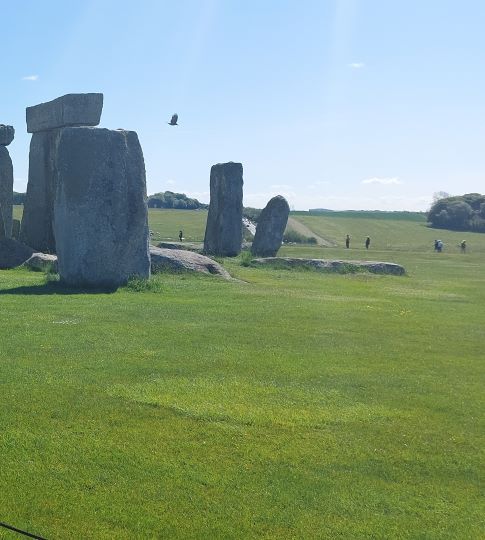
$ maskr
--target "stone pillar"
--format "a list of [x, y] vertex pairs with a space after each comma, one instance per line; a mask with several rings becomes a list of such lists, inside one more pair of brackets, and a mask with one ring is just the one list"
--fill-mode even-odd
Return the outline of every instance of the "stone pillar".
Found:
[[261, 213], [258, 222], [254, 239], [252, 244], [251, 251], [252, 255], [260, 257], [274, 257], [281, 246], [283, 236], [287, 223], [290, 209], [288, 203], [284, 197], [278, 195], [271, 199]]
[[49, 102], [30, 107], [26, 109], [27, 131], [33, 134], [30, 147], [29, 160], [29, 173], [26, 198], [20, 234], [21, 241], [39, 251], [51, 253], [55, 253], [56, 249], [53, 231], [53, 212], [54, 198], [56, 191], [56, 161], [57, 141], [63, 128], [70, 126], [95, 126], [99, 124], [103, 103], [103, 94], [89, 93], [87, 94], [69, 94]]
[[0, 124], [0, 214], [2, 217], [2, 223], [0, 229], [0, 236], [10, 237], [12, 229], [13, 193], [13, 165], [7, 147], [14, 139], [15, 129], [11, 126]]
[[210, 177], [210, 202], [207, 220], [204, 243], [204, 252], [211, 255], [230, 256], [236, 256], [241, 252], [242, 238], [243, 178], [243, 164], [231, 162], [212, 166]]
[[145, 168], [142, 150], [135, 132], [130, 131], [80, 127], [68, 127], [60, 130], [56, 146], [56, 195], [54, 201], [54, 232], [58, 258], [58, 269], [62, 281], [70, 285], [114, 288], [126, 283], [130, 276], [149, 278], [150, 264], [145, 175]]

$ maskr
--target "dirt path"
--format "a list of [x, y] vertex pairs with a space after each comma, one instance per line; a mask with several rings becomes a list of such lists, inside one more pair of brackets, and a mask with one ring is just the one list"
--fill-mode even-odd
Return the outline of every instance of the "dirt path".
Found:
[[315, 237], [317, 241], [318, 245], [329, 247], [334, 247], [336, 244], [325, 239], [319, 236], [315, 233], [312, 230], [302, 223], [298, 221], [293, 218], [289, 217], [287, 227], [294, 230], [303, 235], [309, 237]]

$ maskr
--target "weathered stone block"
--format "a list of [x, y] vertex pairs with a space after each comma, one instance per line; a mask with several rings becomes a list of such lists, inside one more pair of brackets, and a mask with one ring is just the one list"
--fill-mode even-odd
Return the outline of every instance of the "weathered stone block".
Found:
[[221, 276], [225, 279], [231, 279], [230, 275], [220, 264], [206, 256], [186, 250], [156, 248], [158, 247], [150, 247], [151, 265], [151, 269], [152, 273], [156, 273], [162, 271], [179, 272], [190, 271]]
[[60, 130], [53, 130], [45, 132], [34, 133], [30, 144], [28, 181], [26, 197], [23, 213], [20, 236], [21, 241], [38, 251], [48, 253], [55, 253], [56, 248], [53, 230], [53, 207], [56, 177], [55, 170], [57, 141]]
[[281, 246], [283, 236], [287, 223], [290, 209], [288, 203], [284, 197], [278, 195], [272, 198], [267, 205], [262, 211], [259, 217], [255, 235], [251, 249], [251, 253], [256, 256], [263, 257], [274, 257]]
[[0, 269], [7, 269], [14, 268], [22, 264], [31, 257], [34, 251], [33, 249], [11, 238], [0, 238]]
[[7, 146], [13, 141], [15, 132], [13, 126], [0, 124], [0, 146]]
[[3, 217], [3, 222], [4, 236], [9, 237], [11, 236], [12, 227], [13, 193], [13, 168], [11, 159], [8, 150], [5, 146], [0, 146], [0, 203], [1, 213]]
[[26, 108], [27, 131], [31, 133], [69, 126], [95, 126], [99, 124], [103, 105], [103, 94], [99, 93], [88, 93], [84, 94], [68, 94], [48, 102]]
[[145, 170], [142, 150], [136, 133], [131, 131], [99, 129], [75, 127], [60, 129], [56, 153], [56, 195], [54, 205], [54, 229], [58, 259], [58, 268], [61, 280], [69, 285], [114, 288], [127, 282], [130, 276], [148, 278], [150, 274], [149, 240], [147, 216]]
[[208, 254], [226, 256], [236, 256], [241, 252], [242, 235], [243, 168], [241, 163], [230, 162], [212, 166], [210, 177], [210, 202], [207, 220], [204, 243], [204, 252]]

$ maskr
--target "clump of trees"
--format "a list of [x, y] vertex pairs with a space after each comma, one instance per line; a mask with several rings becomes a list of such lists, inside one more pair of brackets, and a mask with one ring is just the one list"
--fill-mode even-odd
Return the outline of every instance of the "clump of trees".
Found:
[[446, 197], [440, 198], [433, 203], [428, 213], [428, 221], [431, 227], [461, 231], [485, 232], [485, 196], [477, 193], [471, 193], [460, 196]]
[[184, 194], [171, 192], [172, 191], [166, 191], [164, 192], [156, 193], [148, 197], [148, 208], [163, 208], [186, 209], [195, 209], [208, 208], [208, 205], [201, 203], [196, 199], [190, 198]]

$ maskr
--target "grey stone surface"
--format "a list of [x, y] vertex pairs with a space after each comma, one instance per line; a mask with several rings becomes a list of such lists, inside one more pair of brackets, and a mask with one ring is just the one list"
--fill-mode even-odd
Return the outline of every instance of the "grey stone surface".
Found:
[[150, 272], [149, 238], [147, 216], [145, 169], [142, 150], [136, 133], [132, 131], [99, 129], [82, 127], [72, 127], [60, 129], [56, 153], [56, 195], [54, 205], [54, 229], [60, 279], [69, 285], [114, 288], [125, 283], [132, 275], [148, 279]]
[[31, 133], [69, 126], [95, 126], [99, 124], [103, 105], [103, 94], [99, 93], [87, 93], [83, 94], [68, 94], [48, 102], [26, 108], [27, 131]]
[[4, 221], [1, 206], [0, 207], [0, 239], [2, 239], [6, 237], [5, 232]]
[[53, 231], [53, 207], [56, 185], [56, 156], [57, 140], [61, 130], [54, 130], [33, 134], [30, 145], [28, 181], [26, 197], [23, 213], [20, 236], [21, 241], [40, 252], [55, 253], [56, 249]]
[[11, 238], [0, 238], [0, 269], [8, 269], [17, 267], [24, 263], [34, 253], [33, 249]]
[[57, 256], [55, 255], [48, 254], [36, 252], [31, 255], [22, 265], [30, 268], [36, 270], [44, 271], [51, 270], [57, 273]]
[[269, 265], [273, 265], [284, 268], [305, 268], [325, 272], [335, 272], [348, 273], [362, 271], [368, 271], [372, 273], [382, 274], [405, 275], [405, 268], [395, 263], [370, 261], [331, 260], [296, 258], [278, 257], [268, 257], [266, 258], [258, 258], [251, 260], [252, 264], [260, 266]]
[[4, 234], [7, 238], [11, 236], [12, 227], [13, 195], [13, 168], [11, 159], [8, 150], [5, 146], [0, 146], [0, 205], [3, 218]]
[[21, 223], [20, 220], [16, 219], [13, 219], [12, 222], [12, 233], [11, 237], [19, 241]]
[[204, 243], [204, 253], [223, 256], [236, 256], [241, 252], [242, 234], [243, 166], [239, 163], [229, 162], [212, 166], [210, 177], [210, 202], [207, 220]]
[[13, 126], [8, 125], [0, 124], [0, 146], [7, 146], [13, 141], [15, 133]]
[[254, 238], [251, 249], [251, 253], [256, 256], [263, 257], [274, 257], [281, 246], [283, 236], [287, 223], [290, 209], [288, 203], [284, 197], [279, 195], [272, 198], [260, 214]]
[[201, 253], [203, 253], [203, 244], [200, 242], [164, 242], [166, 241], [157, 243], [157, 247], [162, 248], [169, 249], [186, 250]]
[[190, 271], [199, 272], [221, 276], [226, 279], [231, 279], [230, 274], [218, 263], [203, 255], [189, 251], [174, 249], [167, 249], [152, 247], [150, 248], [151, 264], [151, 269], [152, 273], [164, 271], [178, 272], [185, 271]]

